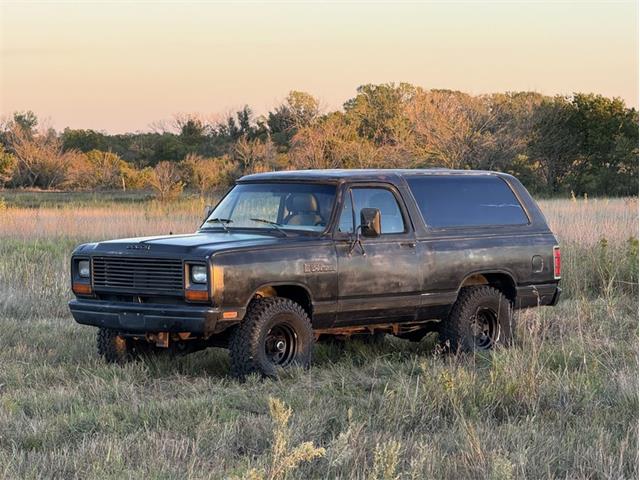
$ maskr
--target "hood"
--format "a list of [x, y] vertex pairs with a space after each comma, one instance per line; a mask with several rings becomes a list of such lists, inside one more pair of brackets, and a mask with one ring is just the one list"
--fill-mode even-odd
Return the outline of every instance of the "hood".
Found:
[[199, 257], [207, 257], [219, 251], [240, 248], [247, 248], [313, 240], [313, 237], [293, 236], [287, 238], [264, 234], [215, 231], [217, 232], [200, 232], [192, 234], [143, 237], [121, 239], [105, 241], [81, 246], [76, 252], [100, 254], [116, 254], [137, 256], [158, 254], [163, 256], [184, 255]]

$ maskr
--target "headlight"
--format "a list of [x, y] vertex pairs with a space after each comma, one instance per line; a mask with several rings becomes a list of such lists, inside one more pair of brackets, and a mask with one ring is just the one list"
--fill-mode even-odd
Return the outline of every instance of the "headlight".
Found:
[[78, 273], [79, 277], [84, 278], [89, 278], [90, 276], [90, 265], [89, 260], [80, 260], [78, 263]]
[[190, 265], [190, 275], [192, 283], [205, 284], [207, 281], [207, 270], [206, 266], [198, 265]]

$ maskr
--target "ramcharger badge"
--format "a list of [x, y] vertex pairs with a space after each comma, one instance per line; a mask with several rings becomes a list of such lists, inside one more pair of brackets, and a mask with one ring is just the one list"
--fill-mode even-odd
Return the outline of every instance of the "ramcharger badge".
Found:
[[322, 263], [304, 263], [304, 273], [312, 273], [333, 272], [337, 270], [333, 265]]

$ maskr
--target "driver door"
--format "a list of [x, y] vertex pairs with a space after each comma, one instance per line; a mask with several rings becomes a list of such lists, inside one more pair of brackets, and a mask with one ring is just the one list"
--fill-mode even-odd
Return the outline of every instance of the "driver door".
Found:
[[[335, 236], [335, 242], [338, 264], [338, 306], [337, 325], [344, 325], [406, 321], [415, 320], [421, 298], [420, 293], [419, 270], [417, 260], [415, 234], [400, 196], [393, 186], [384, 184], [368, 184], [348, 187], [344, 192], [340, 217]], [[375, 238], [359, 236], [360, 243], [355, 242], [360, 221], [360, 211], [364, 208], [378, 208], [381, 214], [381, 235]]]

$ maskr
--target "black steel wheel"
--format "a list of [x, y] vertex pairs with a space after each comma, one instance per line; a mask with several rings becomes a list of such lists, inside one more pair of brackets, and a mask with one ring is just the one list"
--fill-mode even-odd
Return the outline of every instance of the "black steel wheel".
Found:
[[439, 331], [441, 344], [446, 348], [453, 351], [467, 351], [490, 350], [502, 345], [508, 345], [513, 341], [512, 332], [513, 316], [511, 303], [500, 290], [489, 286], [476, 286], [463, 288], [447, 319], [441, 322]]
[[470, 319], [471, 330], [475, 348], [479, 350], [487, 350], [492, 348], [500, 341], [500, 326], [498, 320], [498, 313], [491, 308], [487, 307], [479, 307], [475, 313]]
[[298, 339], [297, 335], [290, 325], [284, 323], [273, 326], [267, 333], [265, 340], [265, 353], [272, 363], [278, 366], [285, 367], [289, 365], [295, 357], [298, 350]]
[[254, 372], [264, 376], [275, 377], [278, 369], [298, 365], [306, 368], [310, 366], [315, 340], [309, 317], [303, 308], [295, 302], [285, 298], [274, 297], [270, 298], [259, 298], [252, 301], [242, 322], [231, 334], [229, 345], [232, 375], [241, 379]]

